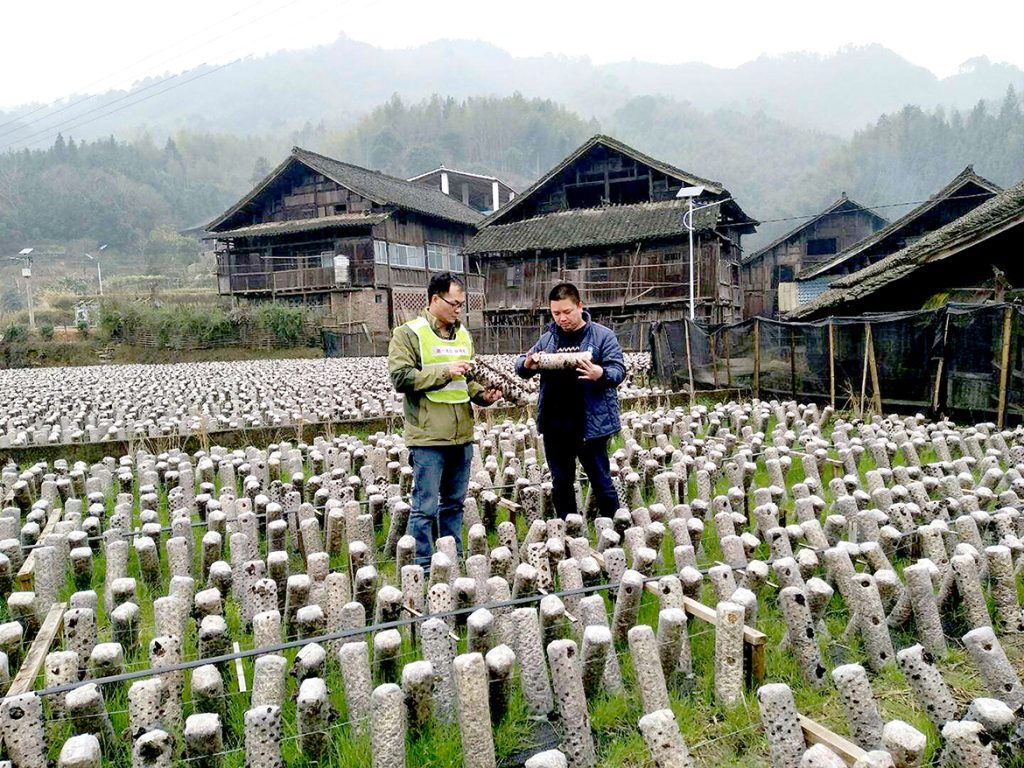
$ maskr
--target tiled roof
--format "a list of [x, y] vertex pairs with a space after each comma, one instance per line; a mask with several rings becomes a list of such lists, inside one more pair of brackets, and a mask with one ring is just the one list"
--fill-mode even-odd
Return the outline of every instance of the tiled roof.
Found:
[[[537, 250], [558, 250], [630, 243], [655, 239], [685, 236], [688, 231], [683, 222], [683, 215], [689, 207], [686, 200], [670, 201], [560, 211], [516, 222], [486, 226], [469, 242], [464, 250], [469, 253], [508, 252], [512, 253]], [[717, 222], [717, 206], [695, 211], [695, 230], [712, 229]]]
[[[828, 261], [801, 276], [798, 280], [812, 278], [832, 272], [835, 268], [907, 226], [947, 199], [958, 197], [956, 193], [970, 183], [994, 193], [1001, 191], [1000, 187], [975, 173], [972, 166], [969, 165], [948, 184], [929, 199], [892, 223], [849, 247]], [[978, 204], [984, 201], [979, 199]]]
[[951, 256], [1008, 227], [1024, 224], [1024, 179], [1014, 186], [1005, 190], [963, 216], [928, 234], [901, 250], [858, 271], [831, 281], [832, 288], [807, 305], [802, 305], [787, 315], [794, 319], [833, 314], [838, 308], [876, 292], [883, 287], [903, 278], [932, 261]]
[[330, 216], [267, 222], [218, 232], [217, 236], [221, 238], [236, 237], [250, 237], [285, 234], [334, 228], [350, 228], [375, 225], [385, 220], [390, 215], [386, 213], [372, 214], [349, 213]]
[[295, 146], [289, 157], [272, 172], [246, 196], [206, 228], [211, 231], [216, 232], [271, 185], [293, 162], [299, 162], [348, 189], [380, 205], [408, 210], [445, 220], [474, 226], [484, 218], [482, 214], [434, 188], [342, 162]]
[[611, 137], [603, 135], [596, 135], [592, 137], [510, 202], [489, 216], [484, 226], [499, 223], [511, 211], [564, 170], [596, 146], [600, 145], [651, 167], [671, 177], [693, 186], [704, 186], [711, 195], [727, 194], [721, 184], [692, 174], [643, 153]]

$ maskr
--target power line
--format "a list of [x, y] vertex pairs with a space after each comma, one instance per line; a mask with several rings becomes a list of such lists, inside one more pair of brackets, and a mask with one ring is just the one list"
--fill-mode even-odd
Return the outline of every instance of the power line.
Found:
[[[68, 127], [74, 129], [137, 105], [157, 96], [217, 72], [242, 61], [243, 57], [232, 60], [138, 99], [135, 97], [183, 76], [186, 73], [180, 73], [130, 92], [110, 102], [100, 105], [61, 122], [50, 125], [25, 137], [12, 140], [0, 147], [0, 152], [19, 145], [30, 146], [41, 142], [36, 137], [49, 137], [55, 131]], [[301, 1], [291, 0], [289, 2], [228, 32], [232, 32], [255, 23], [269, 16], [282, 11]], [[88, 120], [80, 121], [83, 117], [104, 110], [108, 110]], [[229, 55], [240, 53], [249, 46], [238, 46]], [[111, 110], [106, 108], [122, 102], [128, 102]], [[48, 118], [44, 117], [30, 122], [29, 126]], [[225, 36], [227, 32], [217, 38]]]
[[[85, 96], [35, 120], [25, 122], [24, 118], [47, 109], [48, 104], [43, 104], [20, 116], [0, 123], [0, 128], [13, 125], [14, 129], [0, 132], [0, 137], [28, 128], [33, 124], [52, 117], [98, 96], [100, 94], [93, 93]], [[129, 65], [129, 69], [149, 60], [162, 53], [171, 50], [181, 43], [198, 37], [204, 33], [269, 0], [257, 0], [255, 5], [242, 9], [212, 24], [204, 30], [188, 36], [179, 41], [158, 50]], [[178, 57], [221, 39], [224, 35], [238, 30], [265, 17], [261, 17], [251, 22], [231, 29], [223, 34], [154, 65], [155, 69]], [[119, 69], [77, 90], [86, 91], [116, 76], [123, 76], [125, 69]], [[70, 98], [76, 92], [72, 91], [68, 96]]]

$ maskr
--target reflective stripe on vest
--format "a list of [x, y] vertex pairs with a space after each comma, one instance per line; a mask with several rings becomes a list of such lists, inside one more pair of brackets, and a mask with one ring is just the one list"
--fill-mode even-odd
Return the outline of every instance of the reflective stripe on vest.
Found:
[[[473, 354], [471, 337], [465, 327], [460, 326], [453, 339], [443, 339], [435, 333], [426, 319], [421, 316], [410, 320], [407, 324], [416, 334], [419, 341], [421, 364], [424, 370], [432, 368], [443, 367], [447, 368], [451, 363], [459, 361], [472, 362]], [[444, 387], [424, 393], [429, 401], [440, 403], [464, 403], [470, 401], [467, 382], [464, 376], [452, 378]]]

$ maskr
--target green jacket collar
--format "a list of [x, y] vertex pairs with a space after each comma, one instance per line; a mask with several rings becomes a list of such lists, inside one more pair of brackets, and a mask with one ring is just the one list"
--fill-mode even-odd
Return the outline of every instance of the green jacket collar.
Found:
[[[424, 310], [423, 315], [430, 325], [433, 332], [440, 337], [445, 338], [439, 331], [440, 324], [437, 318], [428, 310]], [[449, 332], [445, 335], [449, 338], [454, 338], [461, 326], [460, 322], [457, 318], [453, 325], [449, 327]]]

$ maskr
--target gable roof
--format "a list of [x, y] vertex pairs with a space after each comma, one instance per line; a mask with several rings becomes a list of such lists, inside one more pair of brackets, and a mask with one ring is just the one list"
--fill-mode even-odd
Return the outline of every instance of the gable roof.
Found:
[[241, 200], [208, 225], [207, 231], [221, 232], [224, 224], [250, 204], [272, 185], [293, 163], [300, 163], [351, 191], [379, 205], [404, 209], [445, 220], [468, 225], [475, 225], [483, 218], [482, 214], [434, 188], [343, 162], [294, 146], [291, 154]]
[[910, 245], [858, 271], [834, 280], [830, 289], [811, 302], [788, 313], [786, 317], [794, 319], [823, 314], [850, 302], [865, 297], [929, 264], [952, 256], [1011, 227], [1024, 224], [1024, 179], [1014, 186], [1003, 191], [963, 216], [924, 236]]
[[485, 219], [480, 226], [484, 227], [499, 223], [509, 213], [571, 165], [596, 146], [601, 145], [609, 149], [655, 169], [688, 185], [705, 187], [707, 191], [713, 195], [723, 195], [725, 191], [721, 184], [692, 174], [643, 153], [611, 137], [599, 134], [592, 137], [506, 205], [500, 208]]
[[870, 209], [852, 200], [843, 192], [839, 199], [818, 214], [812, 217], [756, 251], [744, 260], [744, 263], [749, 263], [759, 258], [797, 235], [805, 229], [814, 225], [826, 216], [837, 212], [844, 208], [852, 210], [860, 210], [876, 218], [885, 225], [888, 221]]
[[[569, 210], [550, 213], [528, 219], [484, 227], [472, 238], [464, 249], [465, 253], [509, 252], [513, 253], [538, 250], [560, 250], [627, 243], [683, 236], [689, 232], [683, 223], [683, 215], [689, 207], [686, 200], [665, 201]], [[695, 210], [694, 229], [700, 230], [713, 228], [718, 220], [717, 212], [708, 208]]]
[[824, 275], [912, 223], [946, 200], [958, 197], [955, 193], [970, 184], [984, 188], [994, 194], [1000, 192], [1002, 188], [974, 172], [972, 165], [968, 165], [944, 187], [922, 204], [875, 233], [854, 244], [831, 259], [800, 276], [795, 280], [809, 279]]

